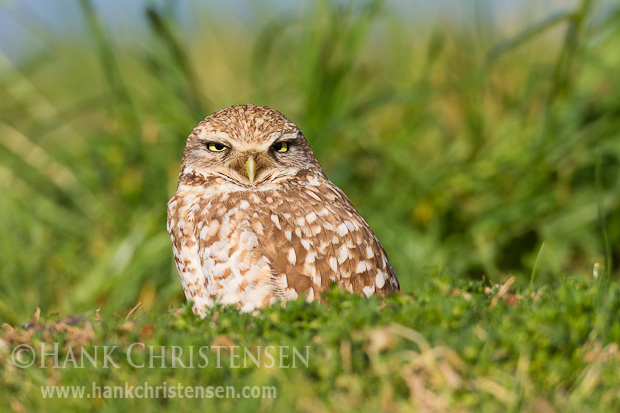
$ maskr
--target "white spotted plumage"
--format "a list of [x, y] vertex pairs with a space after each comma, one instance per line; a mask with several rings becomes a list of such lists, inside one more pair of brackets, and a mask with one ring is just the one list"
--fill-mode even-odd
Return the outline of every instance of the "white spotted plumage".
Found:
[[[194, 302], [193, 311], [204, 318], [207, 308], [217, 303], [237, 305], [242, 311], [252, 311], [277, 302], [296, 299], [303, 294], [309, 302], [320, 297], [322, 292], [335, 283], [349, 291], [369, 296], [376, 294], [383, 296], [399, 289], [398, 282], [383, 248], [366, 223], [341, 191], [327, 179], [305, 139], [297, 127], [280, 113], [270, 108], [251, 105], [237, 105], [217, 111], [198, 124], [187, 140], [176, 193], [168, 203], [168, 231], [171, 236], [175, 259], [186, 297]], [[223, 150], [213, 151], [208, 148], [214, 144]]]

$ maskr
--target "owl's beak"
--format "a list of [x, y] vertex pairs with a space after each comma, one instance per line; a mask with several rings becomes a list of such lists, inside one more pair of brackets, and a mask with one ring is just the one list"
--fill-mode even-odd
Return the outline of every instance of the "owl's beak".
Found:
[[254, 156], [250, 155], [247, 159], [244, 166], [245, 166], [245, 170], [248, 178], [249, 178], [250, 183], [254, 183], [253, 182], [255, 178], [256, 166], [256, 162], [254, 158]]

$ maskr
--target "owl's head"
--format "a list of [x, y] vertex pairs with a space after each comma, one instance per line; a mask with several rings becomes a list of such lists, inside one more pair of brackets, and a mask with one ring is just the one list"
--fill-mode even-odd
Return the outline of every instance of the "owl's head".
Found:
[[309, 145], [298, 127], [279, 112], [268, 107], [248, 104], [231, 106], [220, 110], [208, 116], [196, 126], [188, 138], [183, 156], [181, 175], [205, 178], [218, 177], [240, 186], [259, 186], [266, 183], [272, 183], [293, 178], [310, 169], [322, 171]]

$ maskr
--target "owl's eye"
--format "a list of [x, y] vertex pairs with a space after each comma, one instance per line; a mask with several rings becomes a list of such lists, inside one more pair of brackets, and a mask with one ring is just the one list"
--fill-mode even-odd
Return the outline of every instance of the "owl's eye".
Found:
[[221, 152], [227, 149], [227, 146], [224, 145], [219, 143], [208, 143], [207, 147], [208, 149], [209, 150], [213, 152]]
[[286, 142], [278, 142], [274, 144], [273, 143], [272, 148], [273, 150], [280, 153], [284, 153], [288, 151], [289, 147], [288, 143]]

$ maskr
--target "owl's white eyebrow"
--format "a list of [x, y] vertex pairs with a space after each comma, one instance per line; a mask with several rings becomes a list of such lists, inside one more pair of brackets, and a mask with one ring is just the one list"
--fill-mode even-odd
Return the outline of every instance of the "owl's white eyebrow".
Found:
[[285, 134], [281, 135], [273, 141], [273, 143], [284, 142], [290, 142], [295, 140], [298, 138], [298, 134], [294, 133], [289, 133], [291, 134]]
[[208, 135], [210, 136], [201, 137], [201, 140], [205, 143], [215, 143], [224, 145], [231, 148], [231, 144], [228, 139], [225, 138], [221, 136], [215, 135]]

